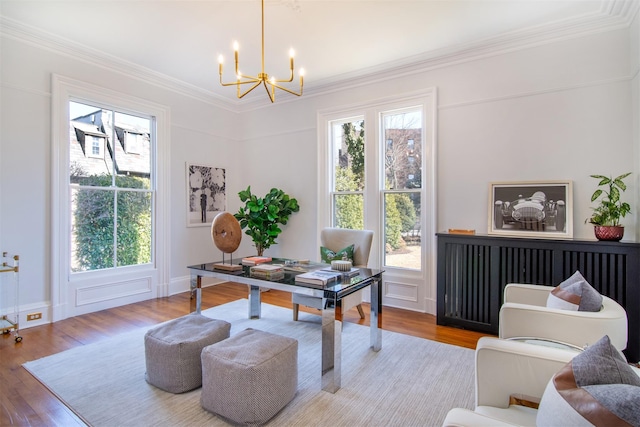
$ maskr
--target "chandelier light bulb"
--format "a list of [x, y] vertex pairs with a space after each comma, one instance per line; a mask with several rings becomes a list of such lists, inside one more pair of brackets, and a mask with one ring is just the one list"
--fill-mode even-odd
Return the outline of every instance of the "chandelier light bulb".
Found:
[[292, 59], [295, 55], [295, 52], [293, 48], [290, 48], [289, 53], [289, 55]]
[[233, 44], [233, 50], [237, 52], [239, 49], [239, 43], [236, 41], [234, 41]]
[[224, 62], [224, 58], [222, 54], [221, 53], [218, 57], [218, 62], [221, 66]]

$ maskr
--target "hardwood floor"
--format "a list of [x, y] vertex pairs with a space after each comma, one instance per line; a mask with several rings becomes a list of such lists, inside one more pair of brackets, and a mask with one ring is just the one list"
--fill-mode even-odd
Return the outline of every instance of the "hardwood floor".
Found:
[[[16, 344], [12, 335], [3, 335], [0, 342], [0, 426], [64, 426], [85, 425], [82, 421], [22, 367], [23, 363], [79, 346], [102, 340], [136, 328], [148, 326], [186, 314], [195, 309], [195, 304], [187, 292], [169, 297], [152, 300], [80, 316], [54, 323], [21, 330], [22, 342]], [[435, 316], [398, 309], [385, 307], [382, 316], [383, 329], [474, 349], [478, 339], [486, 334], [452, 328], [437, 326]], [[246, 285], [227, 283], [203, 289], [202, 309], [204, 309], [247, 297]], [[262, 301], [271, 304], [291, 308], [290, 293], [272, 290], [262, 294]], [[343, 321], [369, 325], [369, 306], [364, 304], [366, 318], [361, 320], [355, 308], [345, 314]], [[303, 311], [315, 312], [302, 306]]]

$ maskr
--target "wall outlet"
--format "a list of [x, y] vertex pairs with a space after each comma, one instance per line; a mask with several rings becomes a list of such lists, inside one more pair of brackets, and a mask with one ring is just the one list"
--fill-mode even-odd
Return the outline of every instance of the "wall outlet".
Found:
[[42, 313], [40, 312], [36, 313], [27, 314], [27, 321], [30, 321], [42, 319]]

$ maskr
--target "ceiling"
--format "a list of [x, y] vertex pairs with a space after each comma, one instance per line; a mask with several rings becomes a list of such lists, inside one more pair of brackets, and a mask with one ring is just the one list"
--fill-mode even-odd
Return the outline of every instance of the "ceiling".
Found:
[[[292, 47], [296, 50], [295, 66], [305, 68], [305, 92], [317, 90], [330, 84], [414, 63], [507, 41], [516, 41], [551, 32], [619, 19], [627, 19], [638, 0], [273, 0], [265, 0], [265, 72], [280, 78], [288, 75], [288, 51]], [[233, 40], [240, 43], [240, 68], [243, 73], [256, 75], [260, 70], [261, 8], [258, 0], [0, 0], [0, 13], [3, 27], [21, 31], [92, 56], [126, 65], [228, 102], [235, 102], [235, 88], [222, 88], [218, 82], [217, 55], [225, 55], [225, 81], [232, 79]], [[264, 91], [255, 90], [244, 99], [266, 99]], [[278, 94], [278, 99], [291, 95]]]

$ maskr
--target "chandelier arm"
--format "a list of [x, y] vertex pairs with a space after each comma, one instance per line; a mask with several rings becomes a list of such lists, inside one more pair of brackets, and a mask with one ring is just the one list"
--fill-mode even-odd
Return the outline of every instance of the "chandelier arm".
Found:
[[273, 87], [284, 91], [297, 96], [301, 96], [303, 93], [303, 87], [301, 84], [300, 88], [300, 92], [299, 93], [295, 92], [294, 91], [287, 88], [274, 83], [269, 82], [269, 86], [270, 85]]
[[[266, 90], [268, 95], [271, 102], [274, 103], [275, 99], [275, 92], [274, 85], [269, 82], [266, 81], [266, 80], [262, 80], [264, 81], [262, 82]], [[268, 85], [272, 87], [271, 91], [269, 91]]]
[[243, 81], [239, 81], [226, 83], [222, 82], [222, 79], [220, 79], [220, 84], [223, 86], [236, 86], [254, 83], [260, 83], [260, 80], [258, 79], [247, 80]]
[[259, 81], [259, 80], [255, 82], [255, 84], [245, 91], [246, 92], [240, 93], [240, 86], [238, 86], [238, 93], [237, 97], [240, 99], [250, 92], [262, 83], [262, 81]]
[[294, 78], [294, 74], [293, 69], [290, 74], [290, 78], [286, 80], [282, 79], [276, 79], [275, 82], [282, 83], [287, 83], [292, 82]]

